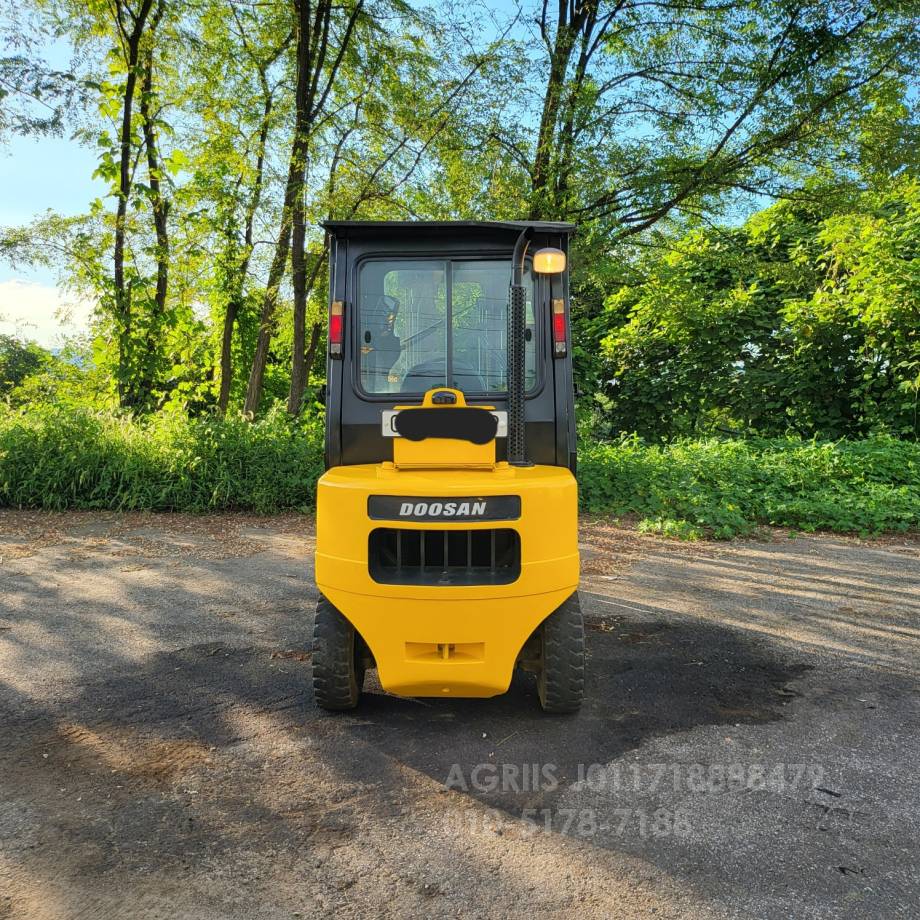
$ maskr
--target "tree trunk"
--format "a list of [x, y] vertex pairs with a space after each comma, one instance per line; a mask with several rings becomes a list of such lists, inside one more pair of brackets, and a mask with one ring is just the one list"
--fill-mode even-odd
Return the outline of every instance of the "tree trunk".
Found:
[[[153, 50], [149, 47], [145, 55], [140, 109], [148, 169], [149, 199], [152, 207], [156, 244], [156, 282], [154, 304], [154, 314], [149, 323], [145, 345], [147, 350], [144, 366], [148, 369], [138, 382], [137, 397], [141, 404], [149, 402], [155, 382], [152, 378], [150, 369], [156, 365], [153, 359], [158, 343], [158, 328], [165, 315], [168, 290], [170, 253], [168, 229], [169, 201], [163, 196], [157, 134], [151, 104], [153, 92]], [[152, 29], [156, 28], [162, 9], [160, 5], [151, 23]]]
[[131, 31], [124, 31], [124, 15], [127, 7], [119, 2], [116, 8], [116, 23], [125, 41], [127, 74], [122, 99], [122, 115], [119, 142], [119, 183], [113, 251], [113, 281], [116, 317], [118, 324], [117, 336], [118, 346], [118, 393], [120, 406], [131, 409], [135, 403], [131, 375], [131, 294], [125, 283], [124, 266], [127, 208], [132, 185], [131, 166], [133, 115], [133, 107], [136, 88], [141, 41], [153, 0], [143, 0], [133, 21]]
[[528, 216], [530, 220], [537, 220], [550, 215], [553, 203], [547, 200], [551, 177], [555, 137], [566, 76], [575, 42], [575, 24], [567, 22], [568, 0], [559, 0], [559, 17], [550, 57], [550, 72], [546, 87], [531, 175], [531, 202]]
[[155, 295], [155, 308], [159, 316], [164, 315], [168, 288], [169, 256], [168, 216], [169, 203], [165, 198], [162, 191], [157, 135], [150, 104], [153, 89], [152, 82], [152, 51], [147, 52], [140, 108], [143, 121], [143, 131], [147, 158], [149, 182], [149, 197], [151, 202], [157, 247], [156, 254], [157, 276]]
[[227, 305], [223, 323], [220, 362], [220, 386], [218, 400], [218, 411], [222, 416], [228, 408], [232, 378], [232, 343], [234, 327], [243, 301], [247, 275], [253, 247], [253, 234], [254, 220], [260, 204], [263, 183], [265, 154], [273, 101], [271, 92], [268, 88], [264, 65], [260, 72], [264, 98], [262, 119], [260, 124], [255, 175], [252, 192], [245, 219], [243, 259], [238, 268], [234, 292]]
[[320, 271], [323, 266], [327, 250], [324, 248], [323, 253], [316, 256], [309, 279], [305, 279], [302, 303], [302, 310], [298, 311], [298, 306], [295, 297], [294, 334], [294, 346], [291, 383], [287, 408], [288, 413], [295, 417], [300, 413], [303, 398], [322, 326], [315, 323], [311, 330], [310, 344], [306, 347], [306, 298], [313, 290]]
[[126, 218], [128, 199], [131, 187], [130, 164], [133, 99], [136, 85], [137, 48], [130, 48], [129, 69], [124, 90], [120, 147], [120, 170], [119, 193], [116, 214], [113, 261], [114, 265], [114, 288], [119, 350], [118, 363], [118, 392], [120, 405], [124, 408], [131, 408], [130, 372], [128, 368], [130, 349], [131, 313], [130, 295], [125, 285], [124, 272], [124, 256], [126, 233]]
[[293, 307], [293, 343], [292, 370], [287, 410], [289, 414], [296, 417], [299, 413], [302, 396], [306, 383], [305, 351], [306, 343], [306, 310], [307, 290], [305, 245], [306, 239], [306, 226], [304, 197], [305, 163], [298, 177], [298, 187], [294, 204], [292, 252], [291, 256], [294, 300]]
[[230, 390], [232, 379], [232, 345], [233, 333], [240, 305], [238, 301], [234, 299], [227, 303], [223, 322], [220, 357], [220, 384], [218, 400], [218, 410], [221, 415], [225, 414], [229, 403]]
[[[269, 275], [269, 282], [263, 300], [259, 331], [244, 406], [245, 413], [254, 417], [259, 407], [271, 338], [274, 330], [277, 296], [291, 244], [292, 225], [296, 222], [294, 245], [296, 260], [298, 247], [302, 258], [305, 227], [303, 199], [308, 142], [308, 120], [307, 99], [310, 76], [310, 24], [309, 5], [301, 0], [294, 0], [297, 14], [296, 85], [296, 110], [294, 131], [279, 234]], [[294, 274], [295, 300], [297, 296], [298, 271], [295, 265]], [[303, 282], [303, 273], [298, 276]]]

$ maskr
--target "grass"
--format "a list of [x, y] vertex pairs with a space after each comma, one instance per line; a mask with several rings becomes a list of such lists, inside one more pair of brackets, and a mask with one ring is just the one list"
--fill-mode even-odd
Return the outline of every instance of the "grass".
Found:
[[184, 511], [240, 510], [269, 513], [285, 509], [311, 509], [315, 500], [315, 483], [322, 470], [322, 432], [318, 424], [294, 424], [280, 411], [251, 424], [240, 417], [190, 419], [181, 415], [160, 415], [138, 422], [109, 413], [44, 407], [26, 412], [0, 411], [0, 506], [25, 508]]
[[[0, 506], [24, 508], [183, 511], [241, 510], [262, 513], [313, 508], [316, 478], [322, 473], [322, 426], [318, 420], [296, 423], [277, 411], [252, 424], [238, 417], [193, 419], [166, 414], [139, 421], [90, 410], [38, 407], [24, 412], [0, 408]], [[638, 518], [640, 530], [683, 539], [727, 538], [767, 524], [803, 531], [827, 530], [867, 535], [920, 530], [920, 444], [877, 437], [859, 441], [821, 442], [786, 439], [737, 441], [691, 440], [651, 447], [636, 439], [580, 446], [578, 476], [583, 511]]]
[[639, 516], [639, 529], [687, 539], [709, 536], [725, 538], [749, 532], [759, 525], [771, 525], [809, 532], [825, 530], [866, 535], [920, 530], [920, 444], [882, 436], [856, 441], [820, 442], [790, 438], [740, 441], [710, 439], [680, 441], [664, 446], [648, 446], [633, 438], [616, 444], [586, 445], [579, 455], [579, 480], [582, 509], [592, 512]]

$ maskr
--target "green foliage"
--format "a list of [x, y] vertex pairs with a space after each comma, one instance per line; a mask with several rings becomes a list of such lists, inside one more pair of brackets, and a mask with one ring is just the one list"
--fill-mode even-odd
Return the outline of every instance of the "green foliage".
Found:
[[313, 505], [316, 480], [322, 471], [322, 428], [316, 419], [296, 423], [276, 409], [254, 424], [236, 416], [191, 419], [181, 414], [163, 414], [136, 421], [116, 414], [77, 409], [43, 407], [24, 412], [0, 409], [0, 506], [16, 507], [175, 511], [248, 510], [265, 514], [287, 508], [304, 509]]
[[644, 518], [640, 520], [637, 528], [640, 532], [658, 534], [666, 537], [689, 541], [697, 540], [705, 537], [706, 533], [703, 529], [683, 519], [676, 520], [669, 518]]
[[42, 368], [52, 362], [52, 355], [44, 349], [34, 343], [22, 341], [11, 336], [0, 334], [0, 397], [6, 396], [17, 387], [29, 376], [36, 373]]
[[[248, 510], [262, 513], [313, 507], [316, 480], [322, 471], [322, 423], [318, 416], [294, 422], [277, 407], [253, 424], [236, 415], [190, 419], [181, 414], [162, 414], [139, 420], [108, 412], [47, 407], [26, 412], [0, 408], [0, 506], [22, 507], [176, 511]], [[753, 441], [681, 440], [667, 446], [648, 446], [635, 437], [613, 444], [592, 443], [582, 448], [578, 475], [582, 507], [586, 512], [638, 517], [640, 530], [687, 540], [711, 535], [720, 539], [750, 532], [757, 524], [789, 527], [804, 531], [827, 530], [865, 534], [920, 529], [920, 445], [882, 436], [857, 442], [816, 442], [791, 438]]]
[[23, 378], [20, 383], [6, 394], [5, 399], [8, 407], [28, 410], [33, 408], [39, 411], [41, 406], [54, 406], [61, 408], [94, 410], [115, 408], [115, 396], [111, 390], [111, 379], [106, 369], [95, 366], [87, 353], [88, 349], [69, 346], [60, 355], [46, 360], [33, 372]]
[[[307, 355], [321, 374], [322, 349], [304, 346], [322, 335], [326, 295], [324, 219], [571, 219], [578, 223], [572, 283], [576, 375], [599, 434], [622, 430], [667, 437], [724, 427], [838, 436], [878, 428], [909, 434], [916, 376], [910, 330], [916, 280], [902, 253], [915, 237], [905, 221], [884, 214], [883, 191], [892, 176], [909, 176], [917, 163], [917, 0], [868, 0], [862, 4], [779, 0], [488, 5], [368, 0], [308, 6], [291, 0], [128, 3], [122, 0], [11, 0], [0, 19], [0, 134], [57, 129], [66, 113], [77, 141], [95, 149], [101, 196], [81, 216], [46, 215], [21, 228], [0, 228], [0, 258], [55, 267], [68, 287], [95, 303], [93, 363], [109, 383], [104, 399], [139, 414], [183, 409], [197, 413], [271, 402], [291, 390], [290, 411], [297, 414]], [[636, 253], [671, 245], [680, 233], [783, 192], [824, 202], [849, 182], [881, 196], [845, 210], [789, 205], [768, 213], [766, 230], [697, 231], [679, 242], [672, 260], [643, 260]], [[49, 71], [40, 54], [52, 40], [73, 51], [73, 73]], [[297, 76], [317, 67], [306, 82], [310, 103], [296, 100]], [[872, 322], [854, 339], [854, 310]], [[320, 33], [301, 42], [310, 15]], [[839, 370], [844, 386], [825, 384]]]
[[613, 294], [606, 303], [608, 332], [603, 340], [606, 363], [600, 371], [609, 412], [605, 414], [612, 431], [636, 431], [646, 437], [688, 436], [726, 428], [777, 436], [789, 432], [808, 437], [857, 437], [876, 430], [914, 437], [920, 430], [920, 183], [906, 178], [884, 192], [858, 194], [831, 212], [807, 203], [783, 202], [755, 215], [741, 229], [692, 230], [664, 254], [645, 260], [646, 278]]
[[[325, 7], [343, 55], [316, 51], [307, 107], [296, 99], [302, 3], [154, 2], [142, 29], [136, 7], [121, 0], [15, 0], [0, 22], [0, 134], [55, 132], [72, 116], [76, 140], [95, 147], [104, 194], [82, 215], [45, 214], [24, 227], [0, 228], [0, 259], [57, 268], [66, 287], [95, 304], [90, 346], [63, 360], [0, 339], [0, 504], [46, 507], [270, 510], [311, 505], [322, 437], [309, 409], [294, 423], [273, 410], [253, 423], [234, 414], [252, 388], [252, 410], [277, 401], [303, 382], [298, 365], [309, 354], [321, 383], [327, 270], [323, 219], [571, 219], [577, 222], [572, 281], [573, 341], [585, 508], [639, 516], [641, 529], [684, 539], [742, 533], [760, 523], [872, 533], [917, 527], [917, 447], [877, 435], [916, 439], [920, 429], [920, 204], [916, 88], [918, 0], [699, 2], [527, 4], [515, 9], [366, 0], [345, 43], [352, 2]], [[76, 73], [50, 71], [38, 53], [51, 35], [73, 48]], [[765, 198], [783, 200], [739, 225], [735, 216]], [[622, 431], [673, 444], [602, 443]], [[688, 440], [725, 432], [774, 440]], [[291, 306], [295, 263], [306, 264], [298, 279], [297, 324]], [[289, 181], [306, 164], [306, 186]], [[297, 146], [298, 170], [286, 169]]]
[[756, 525], [789, 527], [804, 531], [827, 530], [863, 534], [920, 529], [920, 445], [880, 436], [859, 441], [820, 442], [789, 438], [750, 441], [680, 440], [666, 446], [650, 446], [633, 437], [614, 444], [592, 444], [581, 450], [578, 476], [582, 507], [588, 512], [639, 516], [641, 530], [689, 539], [704, 535], [725, 538], [752, 531]]
[[3, 0], [0, 4], [0, 145], [16, 136], [35, 137], [61, 135], [76, 109], [86, 102], [86, 88], [72, 71], [53, 68], [44, 59], [44, 45], [49, 39], [47, 28], [34, 4], [22, 5]]

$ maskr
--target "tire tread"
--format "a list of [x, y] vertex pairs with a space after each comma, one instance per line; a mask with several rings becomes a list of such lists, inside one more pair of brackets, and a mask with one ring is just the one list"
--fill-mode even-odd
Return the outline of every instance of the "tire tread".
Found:
[[552, 713], [570, 713], [578, 711], [584, 699], [585, 673], [585, 649], [584, 624], [577, 591], [554, 611], [542, 624], [542, 667], [538, 680], [538, 687], [541, 705], [545, 711]]
[[314, 697], [319, 707], [331, 711], [341, 711], [355, 708], [360, 698], [364, 675], [363, 670], [356, 662], [356, 651], [358, 647], [358, 637], [353, 625], [322, 595], [317, 602], [314, 622], [312, 664]]

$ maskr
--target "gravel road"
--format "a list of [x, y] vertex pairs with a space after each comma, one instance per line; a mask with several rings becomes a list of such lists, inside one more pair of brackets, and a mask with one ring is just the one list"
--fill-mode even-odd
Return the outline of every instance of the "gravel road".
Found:
[[588, 622], [588, 703], [575, 718], [542, 715], [531, 677], [520, 675], [506, 696], [486, 701], [404, 700], [388, 696], [374, 683], [357, 713], [334, 717], [317, 711], [310, 694], [313, 522], [309, 517], [0, 513], [0, 918], [141, 918], [435, 917], [920, 918], [920, 717], [920, 538], [899, 536], [879, 541], [766, 533], [757, 541], [685, 544], [648, 537], [598, 521], [583, 526], [582, 602]]

